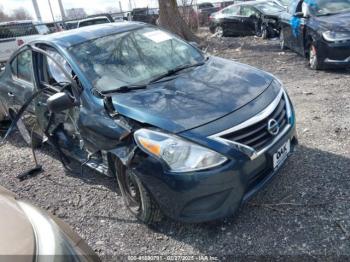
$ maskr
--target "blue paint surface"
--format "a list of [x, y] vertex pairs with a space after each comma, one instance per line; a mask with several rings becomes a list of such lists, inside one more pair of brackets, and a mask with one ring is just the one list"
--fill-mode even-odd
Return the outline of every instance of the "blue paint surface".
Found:
[[304, 3], [308, 4], [310, 7], [316, 7], [317, 5], [316, 1], [314, 0], [304, 0]]
[[299, 35], [299, 28], [301, 23], [301, 19], [295, 16], [293, 16], [290, 21], [290, 23], [292, 30], [293, 35], [296, 37]]

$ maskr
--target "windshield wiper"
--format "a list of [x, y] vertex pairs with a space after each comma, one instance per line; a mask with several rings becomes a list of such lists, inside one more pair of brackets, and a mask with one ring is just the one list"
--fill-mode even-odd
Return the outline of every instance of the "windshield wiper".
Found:
[[176, 74], [181, 71], [189, 68], [201, 66], [205, 64], [206, 58], [205, 61], [199, 62], [200, 63], [182, 65], [166, 72], [166, 73], [156, 77], [147, 83], [146, 84], [134, 85], [127, 85], [119, 87], [115, 89], [108, 90], [99, 92], [103, 95], [106, 95], [116, 93], [124, 93], [136, 90], [145, 89], [150, 85], [155, 83], [162, 79]]
[[140, 85], [129, 85], [118, 87], [119, 88], [103, 91], [100, 92], [101, 94], [106, 95], [114, 93], [124, 93], [129, 92], [135, 90], [146, 89], [148, 85], [147, 84], [144, 84]]
[[192, 64], [188, 64], [179, 66], [173, 69], [167, 71], [166, 73], [159, 76], [158, 76], [150, 81], [149, 84], [158, 82], [158, 81], [162, 79], [176, 74], [181, 71], [189, 68], [201, 66], [205, 64], [205, 61], [203, 61], [198, 63]]

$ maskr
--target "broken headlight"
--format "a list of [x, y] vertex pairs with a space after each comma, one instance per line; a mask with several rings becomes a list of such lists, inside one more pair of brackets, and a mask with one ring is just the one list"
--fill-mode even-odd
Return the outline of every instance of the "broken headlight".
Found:
[[189, 172], [212, 168], [220, 165], [227, 161], [227, 158], [220, 154], [211, 150], [185, 140], [177, 136], [164, 133], [147, 129], [140, 129], [134, 133], [135, 140], [140, 148], [144, 151], [164, 161], [170, 168], [172, 172]]
[[334, 42], [350, 40], [350, 32], [341, 32], [327, 31], [323, 33], [323, 37], [326, 41], [330, 42]]

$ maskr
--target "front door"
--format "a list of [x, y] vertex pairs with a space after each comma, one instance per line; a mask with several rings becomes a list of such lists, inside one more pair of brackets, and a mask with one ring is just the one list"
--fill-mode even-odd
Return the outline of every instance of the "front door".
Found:
[[240, 6], [233, 6], [227, 8], [222, 11], [223, 18], [221, 23], [225, 34], [232, 35], [240, 35], [242, 30], [241, 29], [241, 19], [239, 14], [240, 10]]
[[253, 35], [260, 31], [259, 25], [260, 13], [254, 8], [250, 6], [242, 6], [240, 11], [241, 19], [242, 34], [245, 35]]
[[54, 114], [50, 112], [47, 106], [47, 99], [51, 96], [59, 92], [67, 92], [72, 94], [72, 86], [73, 76], [73, 72], [67, 61], [53, 48], [48, 46], [43, 45], [39, 48], [46, 52], [46, 55], [37, 51], [33, 51], [34, 55], [33, 60], [35, 68], [37, 69], [34, 73], [36, 90], [40, 90], [44, 89], [43, 93], [35, 100], [35, 114], [42, 130], [54, 135], [54, 139], [59, 142], [61, 148], [73, 151], [79, 147], [80, 138], [77, 123], [79, 115], [79, 107], [77, 107]]

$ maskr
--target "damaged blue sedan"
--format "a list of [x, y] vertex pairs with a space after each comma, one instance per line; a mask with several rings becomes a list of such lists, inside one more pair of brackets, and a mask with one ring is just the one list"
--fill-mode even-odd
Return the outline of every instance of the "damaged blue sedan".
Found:
[[280, 37], [282, 50], [288, 48], [308, 58], [308, 63], [311, 69], [318, 70], [343, 67], [350, 67], [350, 0], [293, 0], [290, 5], [287, 12], [281, 15], [281, 32]]
[[64, 159], [74, 159], [103, 174], [115, 177], [128, 209], [141, 221], [148, 224], [159, 220], [162, 214], [179, 221], [196, 223], [218, 219], [231, 215], [245, 202], [273, 178], [292, 152], [297, 142], [294, 110], [290, 99], [281, 82], [272, 75], [244, 64], [212, 56], [207, 56], [194, 46], [161, 29], [141, 23], [126, 23], [98, 25], [45, 36], [23, 47], [12, 56], [0, 78], [0, 104], [2, 120], [13, 118], [23, 138], [34, 146], [46, 139]]

